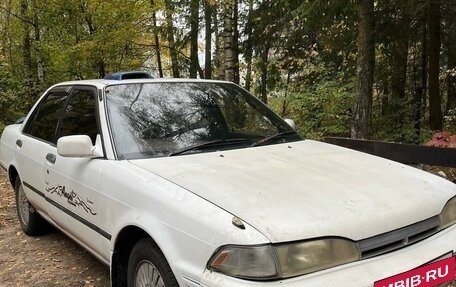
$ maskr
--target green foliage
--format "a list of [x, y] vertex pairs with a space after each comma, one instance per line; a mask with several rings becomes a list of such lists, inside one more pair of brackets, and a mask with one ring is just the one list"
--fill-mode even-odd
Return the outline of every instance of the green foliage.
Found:
[[400, 142], [413, 142], [414, 132], [413, 127], [414, 123], [412, 119], [413, 115], [410, 108], [412, 103], [407, 99], [389, 99], [386, 101], [379, 97], [374, 98], [372, 128], [373, 138], [387, 140], [385, 141]]
[[28, 111], [35, 100], [27, 96], [30, 91], [26, 89], [24, 83], [14, 77], [8, 73], [6, 69], [0, 67], [0, 133], [4, 128], [5, 126], [14, 122], [19, 118], [25, 116]]
[[[19, 0], [2, 1], [0, 13], [0, 128], [24, 115], [42, 91], [51, 85], [66, 80], [98, 78], [107, 73], [119, 70], [145, 69], [152, 71], [157, 67], [154, 35], [158, 34], [164, 74], [171, 76], [170, 46], [165, 15], [171, 13], [174, 20], [172, 32], [175, 40], [174, 50], [177, 54], [180, 75], [189, 75], [189, 16], [192, 12], [188, 1], [140, 0], [45, 0], [25, 1], [29, 7], [23, 16]], [[266, 88], [270, 105], [281, 115], [295, 120], [300, 131], [312, 139], [327, 136], [349, 136], [356, 82], [357, 20], [355, 1], [319, 0], [238, 0], [239, 8], [240, 75], [245, 76], [247, 68], [246, 54], [252, 54], [251, 90], [259, 94], [264, 91], [260, 85], [266, 69]], [[422, 54], [424, 50], [423, 30], [427, 2], [419, 0], [403, 1], [376, 1], [375, 12], [376, 64], [371, 129], [373, 138], [404, 142], [416, 142], [414, 106], [415, 96], [420, 86]], [[442, 23], [443, 47], [441, 55], [442, 71], [452, 70], [456, 64], [454, 44], [456, 38], [453, 0], [442, 3]], [[223, 70], [224, 51], [223, 34], [223, 1], [200, 1], [199, 14], [203, 14], [205, 2], [216, 6], [212, 24], [214, 35], [212, 39], [199, 39], [199, 55], [204, 51], [205, 40], [214, 42], [213, 65], [223, 64], [213, 68], [214, 72]], [[399, 100], [392, 97], [393, 68], [399, 40], [408, 35], [407, 79], [405, 85], [405, 93]], [[32, 83], [26, 83], [23, 42], [26, 29], [30, 34], [30, 70]], [[422, 102], [420, 140], [430, 135], [426, 124], [428, 103]], [[446, 130], [454, 131], [456, 127], [456, 110], [448, 110], [444, 119]], [[44, 73], [43, 82], [38, 77], [38, 57], [42, 58]], [[441, 91], [444, 96], [447, 83], [442, 72]], [[201, 19], [199, 26], [200, 37], [206, 23]], [[152, 25], [152, 13], [156, 13], [157, 26]], [[426, 89], [422, 99], [428, 99]]]
[[298, 126], [299, 132], [309, 138], [317, 139], [321, 139], [325, 136], [331, 135], [334, 136], [349, 136], [350, 133], [351, 109], [353, 105], [354, 91], [354, 81], [344, 82], [328, 79], [307, 88], [303, 87], [300, 91], [293, 93], [286, 97], [276, 97], [271, 100], [271, 107], [285, 118], [290, 118], [294, 120]]
[[449, 110], [444, 118], [445, 124], [444, 130], [448, 131], [454, 134], [456, 134], [456, 108]]
[[[150, 44], [149, 29], [149, 22], [150, 1], [145, 0], [131, 1], [114, 0], [110, 1], [91, 0], [47, 1], [43, 0], [27, 1], [27, 11], [23, 12], [20, 8], [20, 1], [1, 2], [0, 19], [0, 129], [25, 114], [40, 94], [48, 87], [59, 82], [78, 79], [99, 78], [112, 71], [141, 69], [148, 58], [145, 47]], [[33, 78], [28, 83], [26, 78], [23, 40], [27, 28], [31, 42], [29, 51], [31, 59], [29, 69]], [[43, 82], [38, 77], [39, 56], [41, 58], [44, 75]]]

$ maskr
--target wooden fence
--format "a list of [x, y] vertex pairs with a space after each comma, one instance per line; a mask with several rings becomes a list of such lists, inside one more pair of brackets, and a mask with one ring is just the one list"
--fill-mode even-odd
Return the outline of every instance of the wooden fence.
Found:
[[336, 137], [325, 137], [325, 142], [356, 150], [396, 161], [407, 164], [424, 164], [456, 168], [456, 148], [443, 148], [423, 146], [407, 144], [391, 143], [378, 141], [353, 139]]

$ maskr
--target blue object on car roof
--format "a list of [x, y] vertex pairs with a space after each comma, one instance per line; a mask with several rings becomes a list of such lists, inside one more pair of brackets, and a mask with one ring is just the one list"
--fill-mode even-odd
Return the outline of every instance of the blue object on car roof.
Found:
[[117, 72], [109, 74], [104, 77], [104, 79], [109, 80], [118, 80], [137, 79], [153, 79], [152, 75], [150, 73], [143, 71], [126, 71], [122, 72]]

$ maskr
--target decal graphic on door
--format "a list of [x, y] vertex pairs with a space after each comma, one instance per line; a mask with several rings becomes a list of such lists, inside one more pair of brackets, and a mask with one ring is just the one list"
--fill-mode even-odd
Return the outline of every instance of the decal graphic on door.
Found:
[[61, 185], [58, 186], [48, 187], [47, 186], [46, 191], [51, 194], [55, 194], [62, 198], [62, 197], [67, 199], [67, 202], [71, 205], [82, 209], [89, 214], [93, 215], [97, 215], [97, 213], [93, 208], [91, 205], [95, 204], [94, 203], [88, 199], [87, 201], [83, 200], [77, 193], [72, 190], [71, 192], [67, 192], [65, 188], [65, 186], [59, 186]]

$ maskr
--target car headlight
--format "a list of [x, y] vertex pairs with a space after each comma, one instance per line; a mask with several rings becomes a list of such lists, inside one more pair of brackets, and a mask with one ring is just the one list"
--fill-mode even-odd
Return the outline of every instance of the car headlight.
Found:
[[450, 199], [445, 206], [440, 214], [440, 224], [441, 228], [445, 228], [456, 223], [456, 197], [455, 197], [451, 199]]
[[358, 247], [354, 242], [343, 239], [332, 238], [277, 245], [251, 246], [227, 246], [223, 247], [216, 252], [209, 262], [208, 269], [223, 273], [230, 276], [253, 280], [260, 280], [283, 279], [302, 275], [348, 263], [356, 261], [360, 259], [360, 253]]
[[275, 247], [280, 264], [282, 278], [287, 278], [301, 275], [321, 270], [356, 261], [360, 259], [360, 253], [356, 244], [352, 241], [341, 239], [323, 239], [325, 240], [309, 241], [283, 245]]

